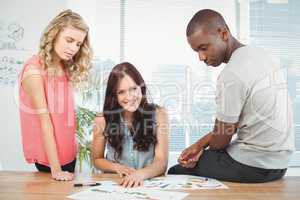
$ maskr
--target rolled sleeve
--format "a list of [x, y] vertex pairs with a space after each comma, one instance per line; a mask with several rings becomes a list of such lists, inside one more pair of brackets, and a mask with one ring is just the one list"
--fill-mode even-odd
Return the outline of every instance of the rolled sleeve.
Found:
[[229, 123], [234, 123], [238, 122], [243, 108], [247, 97], [248, 90], [245, 84], [233, 73], [229, 71], [224, 72], [226, 73], [221, 73], [221, 74], [218, 79], [217, 84], [216, 103], [217, 109], [216, 118], [220, 121], [226, 122]]

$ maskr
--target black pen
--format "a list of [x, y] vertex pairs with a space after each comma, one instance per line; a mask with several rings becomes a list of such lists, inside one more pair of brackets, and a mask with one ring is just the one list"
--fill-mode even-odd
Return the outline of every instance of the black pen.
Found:
[[89, 186], [97, 186], [102, 184], [100, 183], [76, 183], [75, 182], [74, 187], [78, 187]]

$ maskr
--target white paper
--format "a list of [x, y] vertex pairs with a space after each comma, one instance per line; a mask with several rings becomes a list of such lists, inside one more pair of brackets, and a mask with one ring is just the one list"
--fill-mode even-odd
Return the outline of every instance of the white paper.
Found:
[[[153, 189], [168, 190], [179, 190], [210, 189], [228, 189], [228, 187], [221, 182], [215, 179], [196, 176], [186, 175], [165, 175], [167, 176], [156, 177], [145, 181], [144, 183], [144, 187]], [[115, 182], [111, 181], [97, 181], [102, 184], [101, 185], [110, 187], [113, 186], [117, 186], [119, 185]]]
[[164, 190], [164, 189], [168, 190], [173, 189], [179, 190], [178, 189], [182, 190], [199, 189], [228, 189], [228, 187], [219, 181], [214, 179], [196, 176], [184, 175], [166, 175], [168, 176], [160, 177], [153, 178], [144, 182], [145, 187], [153, 189], [160, 189]]
[[103, 183], [100, 181], [102, 185], [98, 186], [90, 187], [90, 188], [80, 192], [67, 196], [67, 198], [79, 200], [91, 200], [95, 199], [108, 200], [180, 200], [185, 198], [189, 194], [182, 192], [173, 192], [151, 189], [143, 187], [131, 188], [126, 188], [116, 185], [116, 183], [107, 181]]
[[143, 187], [131, 188], [125, 188], [112, 181], [96, 181], [102, 185], [98, 186], [91, 187], [85, 190], [68, 196], [67, 197], [71, 199], [82, 200], [91, 200], [95, 199], [108, 200], [173, 200], [180, 200], [185, 198], [189, 193], [174, 191], [166, 191], [169, 190], [192, 190], [199, 189], [197, 190], [206, 189], [228, 189], [228, 187], [219, 181], [214, 179], [202, 177], [186, 175], [168, 175], [166, 176], [158, 177], [150, 179], [145, 181]]

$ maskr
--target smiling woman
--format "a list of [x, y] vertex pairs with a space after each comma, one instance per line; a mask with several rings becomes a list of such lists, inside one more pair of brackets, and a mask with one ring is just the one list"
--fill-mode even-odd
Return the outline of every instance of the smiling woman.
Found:
[[75, 141], [75, 132], [76, 128], [74, 104], [71, 82], [74, 86], [78, 86], [82, 81], [86, 79], [90, 66], [91, 54], [91, 50], [89, 42], [89, 28], [78, 14], [66, 9], [53, 19], [47, 27], [41, 39], [39, 53], [26, 61], [22, 70], [19, 75], [19, 92], [20, 104], [19, 108], [24, 155], [27, 162], [34, 163], [37, 169], [44, 172], [51, 172], [52, 177], [56, 180], [71, 180], [74, 178], [73, 174], [76, 161], [76, 157], [77, 149]]
[[[164, 174], [166, 170], [168, 161], [168, 137], [169, 133], [168, 126], [168, 117], [165, 109], [156, 105], [149, 103], [147, 96], [147, 88], [141, 75], [132, 64], [125, 62], [115, 66], [109, 75], [103, 109], [103, 114], [96, 117], [95, 122], [92, 149], [93, 159], [95, 167], [103, 171], [115, 172], [124, 177], [120, 184], [126, 187], [139, 186], [143, 184], [143, 180], [156, 176]], [[107, 154], [103, 155], [106, 149]]]

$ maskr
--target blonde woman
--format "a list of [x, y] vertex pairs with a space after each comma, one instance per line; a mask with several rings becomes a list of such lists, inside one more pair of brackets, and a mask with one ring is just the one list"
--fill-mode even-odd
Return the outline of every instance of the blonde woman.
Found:
[[92, 54], [91, 48], [89, 42], [89, 28], [83, 20], [81, 16], [69, 10], [65, 10], [55, 17], [46, 28], [41, 39], [38, 55], [35, 55], [28, 59], [19, 75], [19, 92], [20, 106], [19, 106], [23, 148], [25, 158], [28, 163], [34, 163], [38, 171], [51, 173], [53, 179], [61, 181], [68, 181], [74, 178], [74, 171], [76, 159], [77, 148], [75, 138], [76, 125], [72, 87], [78, 87], [86, 79], [89, 71]]

